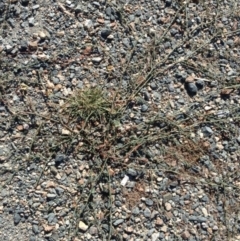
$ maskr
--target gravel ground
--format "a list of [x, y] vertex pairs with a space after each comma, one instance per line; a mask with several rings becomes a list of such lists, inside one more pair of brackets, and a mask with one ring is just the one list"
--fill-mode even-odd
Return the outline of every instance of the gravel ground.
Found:
[[[116, 240], [146, 240], [233, 241], [240, 240], [240, 181], [239, 177], [240, 141], [240, 1], [204, 1], [198, 0], [186, 1], [162, 0], [120, 1], [1, 0], [0, 9], [0, 155], [0, 240], [43, 241]], [[96, 105], [89, 101], [97, 98], [103, 94], [104, 100]]]

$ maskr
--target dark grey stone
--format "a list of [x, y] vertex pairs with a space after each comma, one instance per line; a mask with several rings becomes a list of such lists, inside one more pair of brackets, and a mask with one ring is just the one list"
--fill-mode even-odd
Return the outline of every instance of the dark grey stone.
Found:
[[206, 202], [208, 203], [209, 201], [209, 199], [207, 195], [204, 195], [201, 199], [201, 201]]
[[[0, 145], [0, 155], [3, 156], [8, 156], [10, 154], [10, 150], [7, 145]], [[8, 191], [5, 189], [3, 189], [3, 194], [7, 194], [8, 196]]]
[[14, 19], [11, 18], [7, 20], [7, 21], [13, 29], [15, 27], [15, 23]]
[[101, 32], [101, 37], [105, 39], [110, 35], [112, 31], [109, 29], [102, 29]]
[[36, 241], [36, 237], [32, 236], [31, 236], [29, 240], [30, 241]]
[[132, 210], [132, 214], [137, 215], [141, 212], [140, 211], [138, 207], [134, 207]]
[[181, 80], [185, 80], [187, 77], [188, 76], [187, 73], [183, 72], [176, 72], [175, 77]]
[[152, 206], [154, 202], [152, 202], [154, 201], [148, 198], [144, 200], [146, 201], [145, 202], [147, 206]]
[[187, 26], [190, 28], [193, 24], [192, 20], [189, 19], [187, 22]]
[[149, 101], [151, 98], [150, 94], [148, 92], [144, 92], [143, 95], [144, 95], [144, 99], [147, 101]]
[[32, 227], [32, 229], [34, 234], [38, 234], [40, 232], [39, 229], [38, 225], [35, 225], [35, 223]]
[[186, 91], [187, 89], [188, 94], [192, 96], [192, 95], [196, 95], [198, 90], [198, 89], [195, 83], [191, 82], [192, 83], [186, 83], [185, 85]]
[[51, 78], [54, 84], [59, 84], [60, 82], [59, 78], [55, 77], [53, 77]]
[[55, 189], [57, 194], [60, 195], [63, 193], [64, 193], [64, 189], [60, 188], [61, 187], [56, 187]]
[[58, 165], [65, 161], [67, 160], [65, 159], [67, 159], [65, 155], [61, 154], [58, 154], [55, 159], [55, 164]]
[[154, 234], [155, 229], [154, 228], [150, 230], [149, 230], [147, 234], [147, 236], [150, 236], [148, 237], [152, 236], [153, 232]]
[[198, 206], [199, 208], [199, 203], [194, 203], [192, 206], [192, 208], [193, 210], [197, 208]]
[[136, 177], [138, 174], [136, 170], [132, 168], [130, 168], [127, 170], [127, 174], [133, 177]]
[[122, 206], [122, 203], [119, 201], [115, 201], [115, 206], [120, 207]]
[[148, 110], [148, 106], [145, 104], [144, 103], [141, 107], [141, 111], [143, 112], [147, 112]]
[[230, 40], [227, 40], [227, 45], [232, 46], [230, 47], [234, 46], [234, 41], [232, 39], [228, 39]]
[[106, 231], [109, 231], [109, 225], [107, 224], [102, 224], [102, 229]]
[[74, 9], [76, 14], [80, 13], [83, 9], [83, 8], [82, 4], [78, 4], [75, 8], [76, 9]]
[[15, 225], [19, 224], [20, 220], [21, 222], [21, 217], [19, 213], [17, 212], [15, 212], [14, 217], [14, 223]]
[[218, 84], [218, 82], [216, 81], [211, 81], [210, 84], [211, 87], [216, 87]]
[[201, 22], [201, 17], [197, 16], [196, 19], [197, 24], [200, 24]]
[[172, 36], [173, 34], [173, 36], [176, 35], [178, 32], [178, 30], [174, 28], [171, 28], [170, 32]]
[[213, 131], [210, 127], [206, 126], [202, 128], [202, 132], [207, 136], [211, 136], [213, 133]]
[[153, 91], [153, 99], [157, 101], [159, 101], [161, 98], [161, 96], [159, 92], [155, 91]]
[[206, 222], [207, 220], [207, 218], [200, 216], [189, 216], [189, 220], [191, 221], [195, 221], [201, 223], [202, 222]]
[[142, 15], [142, 11], [139, 9], [135, 12], [135, 16], [140, 17]]
[[123, 45], [128, 48], [130, 48], [130, 43], [128, 38], [123, 38], [122, 41]]
[[170, 188], [174, 188], [178, 186], [178, 182], [176, 181], [174, 181], [169, 184]]
[[55, 214], [54, 213], [50, 213], [48, 216], [48, 223], [52, 223], [55, 218]]
[[29, 2], [29, 0], [21, 0], [21, 4], [25, 6], [27, 6]]
[[128, 17], [131, 22], [135, 20], [135, 16], [132, 14], [131, 13]]
[[164, 44], [164, 48], [167, 48], [165, 49], [171, 48], [171, 42], [165, 42]]
[[198, 222], [202, 223], [203, 222], [207, 222], [207, 218], [199, 216], [198, 218]]
[[196, 82], [196, 87], [197, 85], [198, 89], [202, 89], [203, 88], [205, 83], [204, 80], [200, 79], [199, 78]]
[[164, 240], [165, 241], [165, 234], [162, 232], [159, 233], [159, 238], [160, 240]]
[[150, 85], [150, 86], [152, 90], [156, 90], [158, 88], [156, 83], [152, 82]]
[[209, 170], [213, 170], [214, 169], [214, 165], [213, 164], [210, 160], [206, 160], [205, 162], [204, 160], [204, 164]]
[[124, 221], [124, 219], [118, 219], [112, 223], [114, 224], [112, 225], [117, 226], [123, 223]]
[[180, 54], [184, 53], [184, 49], [180, 47], [180, 48], [177, 49], [177, 52]]
[[106, 15], [110, 17], [114, 12], [114, 10], [113, 12], [111, 7], [107, 7], [105, 11]]
[[184, 200], [189, 200], [190, 198], [190, 194], [187, 194], [182, 197]]
[[172, 0], [165, 0], [166, 6], [170, 6], [172, 4]]
[[146, 208], [143, 213], [146, 218], [150, 218], [151, 216], [151, 210], [148, 208]]
[[176, 195], [172, 197], [172, 200], [176, 203], [178, 203], [180, 199], [179, 195]]

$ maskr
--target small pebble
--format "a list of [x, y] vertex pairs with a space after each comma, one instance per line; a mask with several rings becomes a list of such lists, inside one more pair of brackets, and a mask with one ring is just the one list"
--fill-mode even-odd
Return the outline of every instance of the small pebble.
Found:
[[168, 211], [170, 211], [172, 208], [171, 204], [167, 202], [166, 204], [165, 202], [165, 209]]
[[20, 217], [19, 213], [15, 213], [14, 216], [14, 223], [15, 225], [19, 224], [21, 220], [21, 215]]
[[105, 39], [110, 35], [112, 31], [108, 29], [103, 29], [101, 32], [101, 37]]
[[186, 229], [181, 235], [181, 236], [184, 240], [188, 240], [189, 239], [191, 235], [190, 234]]
[[192, 82], [188, 83], [185, 84], [187, 92], [188, 92], [188, 94], [192, 96], [192, 95], [196, 95], [198, 90], [198, 89], [195, 83], [190, 83]]
[[148, 198], [144, 200], [146, 201], [145, 202], [147, 206], [152, 206], [154, 202], [152, 201], [154, 200]]
[[117, 226], [123, 223], [124, 221], [124, 219], [118, 219], [112, 223], [114, 224], [112, 225]]
[[88, 228], [88, 224], [87, 226], [83, 221], [80, 221], [78, 226], [80, 230], [85, 232]]
[[100, 57], [94, 57], [93, 59], [92, 57], [92, 62], [96, 63], [100, 63], [102, 60], [102, 58]]
[[147, 112], [149, 107], [147, 105], [143, 104], [141, 107], [141, 111], [143, 112]]
[[151, 212], [149, 208], [146, 208], [144, 211], [144, 216], [147, 218], [151, 217]]

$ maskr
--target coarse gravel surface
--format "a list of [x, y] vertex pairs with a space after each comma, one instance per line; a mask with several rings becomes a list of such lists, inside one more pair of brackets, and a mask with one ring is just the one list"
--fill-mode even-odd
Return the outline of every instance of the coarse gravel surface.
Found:
[[0, 0], [0, 241], [83, 241], [87, 240], [174, 241], [235, 241], [240, 240], [240, 26], [240, 2], [235, 0], [188, 0], [184, 1], [166, 0], [107, 0], [92, 1], [34, 0]]

